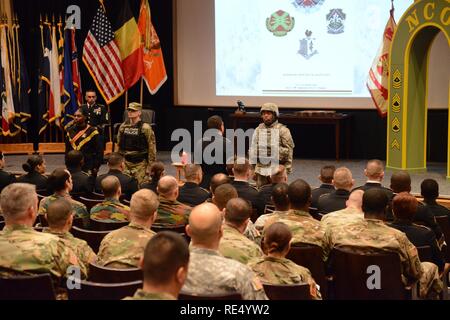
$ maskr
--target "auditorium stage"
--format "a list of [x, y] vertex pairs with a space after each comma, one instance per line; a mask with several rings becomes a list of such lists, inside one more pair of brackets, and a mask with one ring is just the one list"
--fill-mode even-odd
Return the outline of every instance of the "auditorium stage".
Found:
[[[294, 159], [293, 168], [293, 172], [289, 177], [289, 181], [301, 178], [307, 181], [313, 187], [317, 187], [320, 183], [317, 178], [320, 172], [321, 167], [325, 165], [346, 166], [352, 171], [356, 187], [365, 183], [364, 170], [367, 160], [344, 160], [338, 161], [331, 159], [327, 160], [311, 159]], [[446, 180], [446, 163], [428, 163], [428, 171], [424, 173], [411, 173], [412, 183], [412, 193], [420, 193], [420, 183], [427, 178], [432, 178], [439, 182], [440, 188], [440, 194], [446, 196], [450, 196], [450, 182]], [[6, 170], [12, 172], [23, 172], [21, 165], [26, 161], [27, 156], [23, 155], [6, 155]], [[45, 155], [47, 167], [47, 173], [49, 173], [57, 167], [64, 165], [64, 155], [60, 154], [56, 155]], [[158, 159], [166, 164], [166, 172], [171, 175], [175, 175], [175, 168], [171, 166], [170, 152], [158, 152]], [[383, 184], [389, 187], [389, 180], [392, 173], [386, 170], [386, 176]], [[107, 166], [103, 165], [100, 170], [100, 174], [107, 171]]]

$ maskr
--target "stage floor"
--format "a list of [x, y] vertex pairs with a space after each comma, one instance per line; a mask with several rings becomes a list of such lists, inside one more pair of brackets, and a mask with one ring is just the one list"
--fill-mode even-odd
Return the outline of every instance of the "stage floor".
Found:
[[[344, 166], [348, 168], [352, 171], [356, 187], [365, 183], [364, 170], [367, 160], [343, 160], [339, 161], [333, 160], [303, 159], [295, 159], [293, 165], [293, 171], [289, 178], [289, 182], [301, 177], [313, 187], [317, 187], [320, 183], [317, 177], [319, 175], [321, 167], [325, 165], [334, 165], [338, 167]], [[441, 195], [450, 196], [450, 182], [446, 180], [446, 163], [428, 163], [428, 168], [427, 172], [421, 173], [411, 173], [412, 183], [412, 193], [420, 193], [420, 183], [427, 178], [432, 178], [439, 182]], [[6, 170], [12, 172], [23, 172], [22, 165], [27, 159], [27, 155], [6, 155]], [[56, 155], [45, 155], [47, 167], [47, 172], [49, 173], [56, 168], [64, 165], [64, 155], [60, 154]], [[158, 159], [166, 164], [166, 172], [171, 175], [175, 175], [175, 168], [171, 166], [170, 152], [158, 152]], [[391, 173], [393, 172], [386, 171], [383, 183], [385, 186], [389, 186]], [[100, 174], [107, 171], [107, 166], [103, 165], [100, 170]]]

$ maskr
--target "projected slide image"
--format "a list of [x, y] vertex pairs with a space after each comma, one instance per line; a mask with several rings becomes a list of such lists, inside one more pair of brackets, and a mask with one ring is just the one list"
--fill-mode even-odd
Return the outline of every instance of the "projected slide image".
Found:
[[[384, 28], [389, 17], [390, 1], [369, 0], [215, 0], [216, 40], [216, 94], [220, 96], [294, 96], [317, 97], [370, 97], [365, 85], [370, 67], [380, 45]], [[397, 22], [413, 0], [397, 0], [395, 15]]]

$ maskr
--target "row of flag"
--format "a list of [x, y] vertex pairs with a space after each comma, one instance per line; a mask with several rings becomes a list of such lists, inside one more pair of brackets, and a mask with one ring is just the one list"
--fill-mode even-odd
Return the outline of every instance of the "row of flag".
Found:
[[[150, 92], [154, 95], [166, 80], [167, 76], [159, 40], [151, 21], [151, 14], [148, 0], [142, 0], [138, 25], [134, 17], [127, 1], [122, 2], [122, 6], [106, 7], [101, 1], [88, 34], [84, 42], [82, 59], [106, 103], [110, 104], [138, 82], [142, 78], [145, 82]], [[39, 96], [40, 115], [39, 134], [43, 133], [49, 125], [53, 123], [57, 126], [67, 128], [72, 122], [74, 113], [82, 103], [82, 91], [80, 73], [78, 63], [78, 52], [75, 40], [75, 29], [64, 28], [61, 22], [57, 23], [41, 22], [42, 53], [40, 71]]]

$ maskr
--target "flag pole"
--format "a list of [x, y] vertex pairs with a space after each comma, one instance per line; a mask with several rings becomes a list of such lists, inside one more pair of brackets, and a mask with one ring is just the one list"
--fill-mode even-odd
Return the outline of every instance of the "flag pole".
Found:
[[141, 77], [140, 84], [140, 104], [143, 105], [143, 92], [144, 94], [143, 86], [144, 84], [143, 77]]
[[125, 109], [127, 109], [128, 103], [128, 90], [126, 90], [125, 97]]

